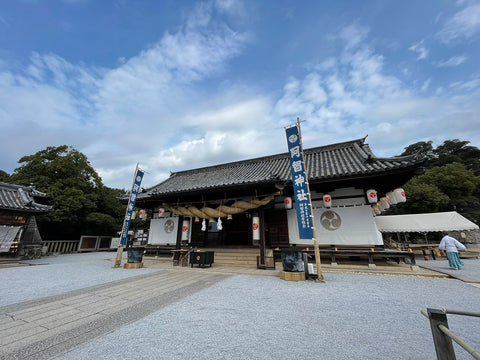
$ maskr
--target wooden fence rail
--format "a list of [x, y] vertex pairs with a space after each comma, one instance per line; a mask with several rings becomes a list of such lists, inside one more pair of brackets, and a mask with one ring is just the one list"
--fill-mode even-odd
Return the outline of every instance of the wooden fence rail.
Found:
[[480, 352], [474, 349], [454, 333], [448, 328], [447, 313], [468, 316], [480, 317], [480, 313], [463, 311], [458, 310], [436, 309], [427, 308], [426, 312], [422, 310], [421, 313], [429, 319], [431, 327], [434, 344], [438, 360], [452, 360], [456, 359], [452, 341], [453, 340], [471, 355], [474, 359], [480, 359]]
[[43, 240], [43, 248], [44, 246], [43, 252], [46, 254], [59, 253], [64, 254], [77, 252], [79, 243], [80, 240]]

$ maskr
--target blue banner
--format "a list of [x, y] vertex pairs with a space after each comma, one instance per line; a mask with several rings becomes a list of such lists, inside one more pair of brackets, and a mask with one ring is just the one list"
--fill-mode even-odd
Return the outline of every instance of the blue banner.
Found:
[[309, 192], [308, 182], [305, 174], [305, 170], [302, 147], [298, 126], [296, 125], [286, 129], [286, 133], [289, 155], [293, 186], [296, 211], [299, 231], [299, 238], [311, 240], [314, 239], [314, 232], [312, 216], [310, 193]]
[[120, 245], [125, 246], [127, 241], [128, 233], [133, 211], [138, 193], [140, 189], [140, 185], [143, 178], [144, 172], [139, 169], [137, 169], [135, 176], [129, 201], [126, 213]]

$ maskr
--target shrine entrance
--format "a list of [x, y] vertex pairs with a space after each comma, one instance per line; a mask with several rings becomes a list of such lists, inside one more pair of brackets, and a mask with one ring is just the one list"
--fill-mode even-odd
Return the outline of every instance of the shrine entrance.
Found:
[[247, 213], [241, 213], [233, 216], [231, 220], [224, 218], [221, 219], [222, 223], [222, 229], [219, 231], [217, 221], [213, 222], [209, 222], [206, 219], [206, 230], [202, 232], [202, 220], [192, 223], [191, 245], [201, 247], [248, 247], [252, 246], [252, 222], [251, 215]]

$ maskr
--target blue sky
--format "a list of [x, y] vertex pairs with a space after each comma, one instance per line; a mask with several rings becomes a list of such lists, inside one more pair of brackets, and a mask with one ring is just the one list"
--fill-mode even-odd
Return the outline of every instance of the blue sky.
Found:
[[385, 0], [345, 1], [227, 0], [223, 1], [89, 0], [18, 0], [0, 2], [0, 169], [12, 173], [19, 159], [50, 146], [71, 145], [86, 155], [107, 186], [129, 189], [136, 162], [147, 172], [143, 186], [152, 186], [168, 177], [171, 172], [286, 152], [284, 127], [301, 118], [304, 148], [367, 137], [367, 142], [378, 157], [399, 155], [410, 143], [432, 140], [435, 146], [447, 139], [462, 139], [480, 148], [480, 1], [462, 0], [389, 1]]

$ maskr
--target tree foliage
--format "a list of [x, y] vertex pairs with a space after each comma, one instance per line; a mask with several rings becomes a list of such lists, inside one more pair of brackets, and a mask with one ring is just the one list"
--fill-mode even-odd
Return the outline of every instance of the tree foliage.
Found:
[[411, 155], [415, 155], [425, 159], [426, 161], [430, 161], [436, 157], [432, 143], [432, 141], [428, 141], [428, 142], [421, 141], [410, 145], [406, 147], [404, 152], [401, 154], [402, 156]]
[[415, 143], [406, 147], [402, 155], [417, 155], [425, 159], [425, 165], [427, 169], [424, 174], [413, 178], [404, 185], [408, 201], [396, 211], [410, 213], [449, 211], [456, 210], [474, 222], [479, 223], [480, 219], [480, 149], [469, 145], [470, 141], [462, 141], [455, 139], [446, 141], [434, 149], [431, 141]]
[[0, 182], [8, 182], [9, 176], [10, 175], [6, 172], [2, 170], [0, 170]]
[[34, 184], [39, 191], [45, 192], [48, 196], [49, 204], [54, 207], [54, 211], [38, 217], [38, 224], [43, 236], [49, 239], [62, 238], [77, 238], [81, 235], [113, 235], [121, 229], [122, 216], [124, 209], [117, 200], [117, 196], [121, 195], [124, 191], [105, 187], [102, 183], [101, 179], [89, 162], [86, 156], [75, 149], [66, 145], [55, 147], [49, 147], [32, 155], [22, 157], [19, 161], [20, 165], [9, 178], [9, 182], [21, 185]]
[[422, 182], [422, 179], [415, 177], [407, 183], [404, 187], [408, 201], [405, 205], [406, 210], [410, 213], [428, 213], [441, 211], [448, 205], [450, 198], [446, 195], [436, 186]]

